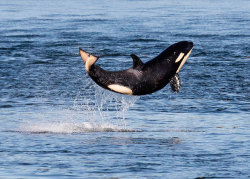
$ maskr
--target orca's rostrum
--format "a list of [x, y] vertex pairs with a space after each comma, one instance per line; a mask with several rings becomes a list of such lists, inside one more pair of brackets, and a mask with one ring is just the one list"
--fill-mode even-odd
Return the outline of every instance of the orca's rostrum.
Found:
[[133, 61], [133, 67], [122, 71], [108, 71], [103, 69], [94, 63], [98, 60], [98, 57], [86, 52], [80, 48], [80, 54], [83, 61], [84, 61], [86, 70], [91, 78], [100, 86], [104, 88], [118, 93], [132, 95], [143, 95], [152, 93], [161, 89], [167, 85], [170, 81], [170, 85], [173, 91], [179, 92], [180, 88], [180, 79], [178, 74], [180, 70], [186, 61], [190, 54], [193, 48], [193, 43], [186, 41], [182, 41], [172, 45], [165, 50], [156, 57], [149, 61], [145, 63], [142, 62], [138, 56], [131, 54]]

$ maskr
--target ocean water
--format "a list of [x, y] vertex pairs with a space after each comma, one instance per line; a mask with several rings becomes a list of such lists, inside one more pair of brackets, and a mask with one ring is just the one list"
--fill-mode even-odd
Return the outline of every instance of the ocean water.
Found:
[[[250, 87], [250, 48], [250, 5], [248, 0], [215, 1], [211, 0], [200, 1], [190, 0], [185, 1], [145, 0], [138, 1], [124, 0], [86, 1], [12, 0], [0, 0], [0, 178], [171, 178], [250, 178]], [[156, 56], [170, 45], [183, 40], [193, 41], [194, 48], [186, 63], [179, 73], [182, 84], [180, 93], [173, 93], [169, 85], [154, 94], [139, 97], [122, 95], [107, 91], [97, 86], [87, 74], [79, 54], [79, 47], [100, 57], [97, 64], [108, 70], [119, 70], [130, 68], [132, 64], [131, 53], [138, 55], [145, 62]]]

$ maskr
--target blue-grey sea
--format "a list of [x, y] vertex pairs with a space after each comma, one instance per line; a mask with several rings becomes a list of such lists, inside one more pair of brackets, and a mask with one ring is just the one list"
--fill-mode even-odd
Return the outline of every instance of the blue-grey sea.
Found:
[[[125, 179], [129, 178], [170, 179], [250, 178], [250, 4], [248, 0], [226, 0], [222, 1], [210, 0], [189, 0], [185, 1], [171, 0], [88, 0], [0, 0], [0, 178], [50, 178]], [[169, 85], [153, 94], [142, 96], [127, 96], [105, 90], [95, 84], [88, 75], [79, 54], [79, 47], [99, 57], [97, 64], [107, 70], [122, 70], [132, 67], [131, 52], [146, 62], [159, 54], [170, 45], [182, 40], [193, 41], [194, 48], [186, 63], [179, 73], [182, 85], [179, 93], [173, 93]]]

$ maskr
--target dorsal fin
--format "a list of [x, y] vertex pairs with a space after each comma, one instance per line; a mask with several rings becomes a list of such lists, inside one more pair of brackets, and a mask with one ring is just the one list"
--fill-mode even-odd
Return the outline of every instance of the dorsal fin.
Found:
[[143, 66], [143, 63], [139, 57], [134, 54], [129, 55], [132, 57], [133, 61], [133, 68], [137, 68]]

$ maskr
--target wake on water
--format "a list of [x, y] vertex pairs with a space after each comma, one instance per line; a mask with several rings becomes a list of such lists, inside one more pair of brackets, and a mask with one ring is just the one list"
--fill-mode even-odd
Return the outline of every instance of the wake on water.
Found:
[[140, 97], [134, 96], [122, 95], [105, 90], [95, 85], [91, 85], [91, 89], [87, 90], [88, 95], [85, 90], [81, 90], [76, 97], [72, 106], [67, 109], [59, 109], [54, 108], [47, 112], [43, 112], [39, 114], [34, 114], [37, 122], [29, 121], [31, 120], [25, 122], [19, 126], [18, 132], [37, 133], [71, 133], [94, 132], [132, 132], [137, 130], [128, 129], [126, 123], [125, 118], [125, 114], [131, 106], [133, 106], [136, 101]]

